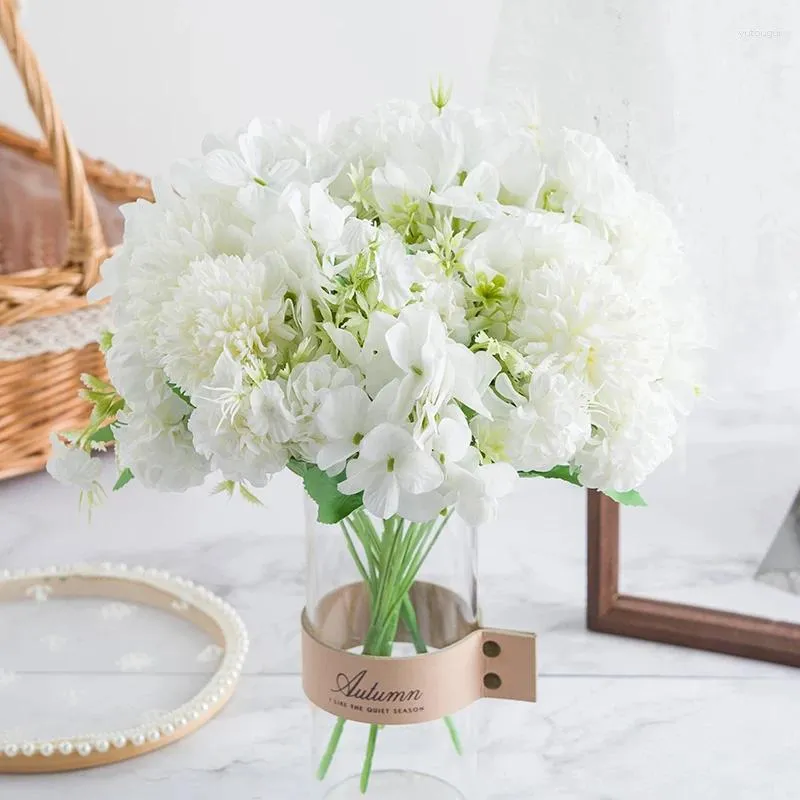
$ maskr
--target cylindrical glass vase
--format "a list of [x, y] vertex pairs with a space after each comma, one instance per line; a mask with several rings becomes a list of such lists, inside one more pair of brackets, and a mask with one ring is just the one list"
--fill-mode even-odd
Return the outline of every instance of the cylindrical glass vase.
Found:
[[[307, 616], [315, 637], [329, 647], [364, 655], [398, 658], [430, 653], [460, 641], [477, 628], [476, 532], [455, 514], [442, 515], [430, 523], [414, 523], [398, 518], [380, 521], [361, 508], [335, 526], [318, 523], [316, 504], [307, 500]], [[476, 709], [471, 706], [453, 715], [425, 723], [376, 725], [342, 719], [313, 706], [313, 763], [319, 798], [338, 800], [372, 797], [382, 800], [480, 800], [477, 784]], [[380, 702], [380, 693], [351, 675], [342, 689], [349, 699], [358, 698], [365, 703]]]

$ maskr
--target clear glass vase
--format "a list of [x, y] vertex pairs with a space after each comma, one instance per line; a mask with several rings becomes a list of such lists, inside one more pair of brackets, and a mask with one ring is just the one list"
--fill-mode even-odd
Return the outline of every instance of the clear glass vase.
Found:
[[[456, 643], [477, 628], [476, 532], [453, 513], [430, 523], [416, 524], [397, 518], [380, 521], [361, 508], [337, 525], [318, 523], [316, 504], [306, 500], [307, 549], [307, 615], [315, 637], [330, 647], [359, 654], [397, 658], [427, 653]], [[338, 800], [372, 797], [382, 800], [478, 800], [475, 705], [443, 719], [416, 724], [380, 725], [344, 720], [313, 705], [313, 763], [319, 799]]]

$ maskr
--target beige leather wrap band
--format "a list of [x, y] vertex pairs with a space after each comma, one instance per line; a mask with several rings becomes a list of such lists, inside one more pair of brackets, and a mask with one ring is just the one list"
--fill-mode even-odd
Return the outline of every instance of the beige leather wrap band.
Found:
[[[402, 725], [429, 722], [455, 713], [484, 697], [532, 702], [536, 700], [536, 639], [534, 634], [474, 627], [456, 642], [428, 653], [409, 657], [389, 658], [365, 656], [325, 644], [309, 618], [308, 612], [303, 612], [302, 621], [303, 687], [310, 702], [335, 716], [358, 722], [387, 725]], [[437, 627], [435, 616], [451, 617], [460, 600], [449, 591], [428, 584], [421, 587], [422, 593], [435, 594], [440, 601], [436, 608], [428, 608], [428, 627]], [[338, 590], [325, 598], [317, 609], [332, 609], [343, 598], [359, 590], [351, 585]]]

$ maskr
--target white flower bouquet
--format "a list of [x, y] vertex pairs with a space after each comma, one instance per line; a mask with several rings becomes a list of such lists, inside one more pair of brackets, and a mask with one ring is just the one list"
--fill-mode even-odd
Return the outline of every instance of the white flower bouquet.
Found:
[[451, 513], [476, 526], [490, 519], [520, 476], [556, 478], [605, 492], [620, 502], [641, 503], [637, 487], [671, 452], [674, 436], [697, 391], [696, 351], [702, 339], [701, 317], [687, 287], [687, 268], [672, 224], [656, 200], [637, 190], [601, 140], [572, 130], [549, 132], [531, 115], [455, 108], [440, 86], [425, 107], [397, 101], [336, 126], [323, 125], [313, 139], [282, 123], [253, 123], [232, 139], [208, 138], [200, 158], [176, 164], [169, 181], [155, 183], [155, 203], [140, 201], [125, 208], [125, 242], [105, 265], [99, 295], [110, 295], [114, 326], [103, 342], [112, 384], [86, 377], [86, 395], [96, 408], [88, 429], [55, 437], [51, 473], [80, 484], [91, 503], [102, 493], [92, 452], [115, 440], [120, 487], [132, 478], [157, 490], [183, 491], [219, 471], [225, 489], [249, 496], [286, 466], [301, 476], [323, 523], [340, 523], [374, 596], [380, 594], [363, 652], [390, 655], [396, 627], [416, 571]]

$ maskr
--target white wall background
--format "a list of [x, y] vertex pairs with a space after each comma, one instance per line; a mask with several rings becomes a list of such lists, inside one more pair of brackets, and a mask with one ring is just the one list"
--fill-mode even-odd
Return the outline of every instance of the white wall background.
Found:
[[800, 2], [793, 0], [617, 0], [505, 0], [492, 65], [490, 97], [518, 88], [536, 91], [545, 121], [596, 131], [628, 166], [636, 182], [666, 203], [678, 225], [689, 256], [706, 291], [713, 316], [712, 335], [716, 350], [710, 357], [710, 387], [716, 398], [765, 389], [791, 392], [800, 409], [800, 169]]
[[[475, 104], [482, 100], [500, 4], [483, 0], [407, 0], [392, 2], [357, 0], [76, 0], [27, 0], [23, 22], [44, 66], [75, 139], [89, 153], [147, 173], [161, 172], [177, 157], [195, 154], [205, 133], [232, 131], [256, 116], [278, 116], [306, 127], [316, 125], [319, 114], [329, 109], [336, 117], [356, 112], [389, 97], [427, 98], [429, 81], [441, 74], [455, 81], [457, 97], [463, 103]], [[8, 59], [0, 55], [0, 120], [32, 132], [36, 128]]]

